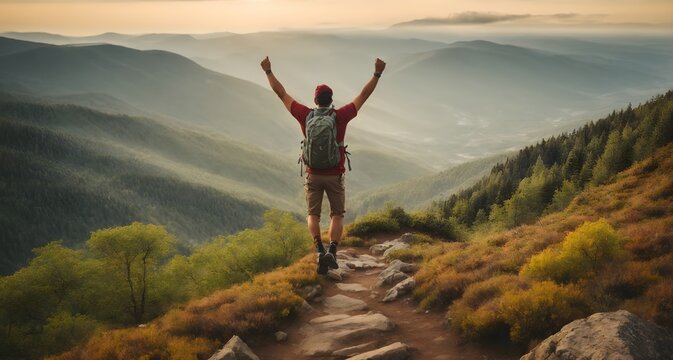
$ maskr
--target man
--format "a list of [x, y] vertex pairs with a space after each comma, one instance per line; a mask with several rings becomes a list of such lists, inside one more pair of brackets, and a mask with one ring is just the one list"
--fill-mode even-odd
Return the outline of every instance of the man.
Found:
[[[343, 144], [347, 125], [357, 114], [359, 110], [377, 86], [378, 81], [386, 65], [382, 60], [377, 58], [375, 62], [375, 70], [373, 75], [353, 101], [340, 108], [333, 110], [336, 121], [336, 141], [339, 146], [340, 159], [337, 165], [331, 168], [323, 169], [315, 169], [307, 166], [307, 172], [304, 185], [307, 207], [307, 221], [308, 229], [314, 241], [315, 248], [318, 253], [318, 267], [317, 272], [322, 275], [326, 274], [329, 268], [338, 268], [336, 260], [336, 249], [343, 232], [343, 218], [345, 211], [345, 190], [344, 179], [346, 152]], [[332, 105], [332, 90], [326, 85], [317, 85], [315, 92], [314, 101], [319, 109], [311, 109], [304, 105], [297, 102], [287, 92], [272, 72], [268, 55], [261, 63], [261, 67], [265, 72], [272, 90], [276, 93], [287, 109], [299, 123], [303, 134], [306, 138], [306, 121], [318, 111], [329, 112], [328, 108]], [[320, 233], [320, 217], [323, 192], [327, 193], [330, 206], [330, 218], [329, 235], [330, 241], [329, 250], [325, 252]]]

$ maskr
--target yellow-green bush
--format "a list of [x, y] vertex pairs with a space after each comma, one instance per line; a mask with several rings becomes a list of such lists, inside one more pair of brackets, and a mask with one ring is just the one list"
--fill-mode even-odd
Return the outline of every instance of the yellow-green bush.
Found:
[[340, 244], [344, 246], [361, 247], [362, 247], [366, 246], [366, 242], [362, 238], [355, 236], [346, 236], [345, 238], [340, 241]]
[[424, 211], [424, 212], [415, 213], [411, 215], [411, 228], [417, 231], [425, 233], [433, 236], [437, 236], [449, 240], [454, 240], [458, 238], [455, 224], [451, 221], [442, 217], [438, 214], [431, 212]]
[[417, 245], [412, 245], [410, 248], [397, 250], [390, 252], [387, 257], [389, 260], [398, 259], [407, 262], [412, 262], [430, 259], [434, 257], [442, 254], [445, 248], [445, 243], [422, 243]]
[[574, 320], [586, 316], [590, 312], [580, 290], [574, 285], [561, 286], [551, 281], [541, 281], [533, 284], [530, 289], [519, 291], [508, 291], [502, 297], [499, 308], [503, 321], [510, 326], [510, 337], [513, 342], [524, 343], [534, 339], [542, 339], [558, 331], [561, 327]]
[[283, 319], [288, 319], [304, 300], [295, 293], [295, 289], [319, 281], [315, 272], [315, 256], [309, 255], [288, 267], [256, 276], [253, 281], [234, 286], [228, 289], [218, 291], [207, 297], [192, 301], [183, 306], [174, 309], [152, 323], [146, 328], [135, 328], [105, 331], [92, 337], [85, 343], [72, 349], [66, 353], [54, 358], [54, 360], [141, 359], [204, 359], [211, 355], [215, 349], [234, 334], [243, 336], [275, 330]]
[[527, 284], [520, 278], [514, 275], [501, 275], [470, 285], [465, 291], [462, 297], [451, 305], [447, 314], [447, 318], [454, 329], [464, 336], [471, 339], [486, 339], [508, 337], [509, 326], [505, 321], [500, 310], [501, 296], [506, 292], [525, 288]]
[[550, 279], [560, 282], [570, 282], [593, 277], [608, 263], [622, 258], [623, 254], [621, 247], [621, 238], [610, 224], [604, 218], [594, 222], [586, 222], [575, 230], [566, 236], [560, 247], [556, 248], [549, 248], [531, 258], [527, 266], [522, 270], [522, 274], [541, 279]]
[[384, 212], [374, 212], [360, 217], [354, 222], [347, 227], [347, 234], [352, 236], [367, 237], [379, 233], [395, 233], [400, 231], [400, 225], [396, 220], [390, 217], [388, 213]]
[[92, 337], [83, 345], [61, 355], [48, 358], [50, 360], [66, 360], [95, 359], [118, 360], [134, 359], [159, 360], [181, 359], [190, 360], [204, 359], [211, 355], [217, 347], [217, 342], [201, 338], [195, 339], [173, 336], [153, 326], [145, 328], [135, 328], [112, 330], [99, 333]]

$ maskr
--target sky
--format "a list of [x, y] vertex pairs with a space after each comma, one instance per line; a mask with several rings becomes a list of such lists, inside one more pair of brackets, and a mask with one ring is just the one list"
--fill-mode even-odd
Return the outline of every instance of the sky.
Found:
[[273, 30], [332, 28], [356, 28], [375, 29], [386, 28], [394, 24], [419, 20], [414, 25], [464, 26], [469, 25], [490, 26], [547, 26], [552, 25], [571, 26], [604, 26], [608, 24], [668, 24], [668, 29], [673, 22], [673, 0], [422, 0], [404, 1], [382, 0], [216, 0], [169, 1], [165, 0], [0, 0], [0, 31], [40, 31], [71, 35], [92, 35], [105, 32], [140, 33], [164, 32], [179, 33], [202, 33], [228, 31], [240, 33]]

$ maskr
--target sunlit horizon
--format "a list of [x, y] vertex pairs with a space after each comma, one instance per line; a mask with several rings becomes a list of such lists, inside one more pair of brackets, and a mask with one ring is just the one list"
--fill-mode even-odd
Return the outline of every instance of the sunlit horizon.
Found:
[[618, 29], [633, 31], [673, 32], [673, 2], [660, 0], [634, 1], [568, 1], [561, 3], [546, 0], [533, 2], [521, 0], [496, 1], [492, 0], [447, 2], [436, 0], [420, 0], [413, 3], [376, 0], [364, 3], [353, 0], [344, 0], [335, 5], [321, 1], [273, 0], [185, 1], [61, 1], [39, 0], [25, 2], [0, 0], [0, 31], [45, 32], [74, 36], [87, 36], [110, 32], [131, 34], [172, 33], [206, 34], [216, 32], [248, 33], [266, 31], [383, 30], [399, 23], [418, 21], [430, 20], [457, 31], [468, 31], [472, 28], [496, 32], [531, 27], [539, 30], [560, 28], [585, 30]]

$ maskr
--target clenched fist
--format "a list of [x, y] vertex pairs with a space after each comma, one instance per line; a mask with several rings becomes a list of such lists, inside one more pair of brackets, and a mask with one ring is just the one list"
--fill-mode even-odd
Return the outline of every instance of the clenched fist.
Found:
[[266, 72], [270, 70], [271, 70], [271, 64], [269, 59], [268, 56], [264, 58], [260, 64], [263, 70]]
[[379, 58], [377, 58], [375, 64], [375, 72], [377, 73], [381, 73], [384, 71], [386, 64], [384, 61]]

